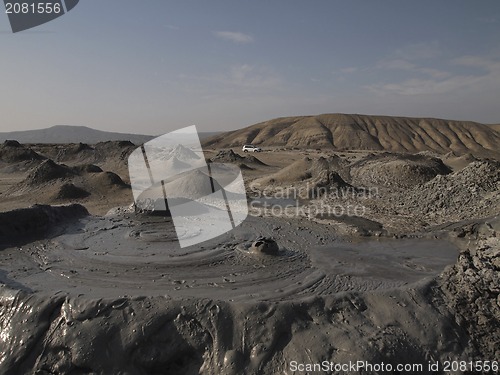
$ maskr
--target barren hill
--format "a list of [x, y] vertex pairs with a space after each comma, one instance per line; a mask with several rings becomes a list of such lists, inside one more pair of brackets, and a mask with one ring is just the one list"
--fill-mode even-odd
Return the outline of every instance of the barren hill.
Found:
[[414, 153], [422, 151], [433, 151], [441, 154], [452, 151], [457, 154], [472, 153], [482, 155], [498, 154], [500, 142], [500, 134], [490, 126], [474, 122], [424, 118], [413, 118], [381, 116], [338, 114], [322, 114], [324, 115], [279, 118], [260, 123], [235, 131], [223, 133], [207, 139], [203, 143], [205, 147], [223, 148], [228, 147], [236, 147], [246, 144], [253, 144], [265, 146], [274, 146], [304, 148], [329, 148], [339, 150], [353, 149], [358, 150], [382, 150], [396, 152], [407, 152]]

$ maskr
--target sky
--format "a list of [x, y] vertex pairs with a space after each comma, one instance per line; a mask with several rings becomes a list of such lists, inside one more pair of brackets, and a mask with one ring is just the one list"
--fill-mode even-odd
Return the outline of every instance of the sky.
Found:
[[82, 0], [75, 8], [63, 16], [36, 28], [13, 34], [6, 14], [0, 14], [0, 114], [0, 132], [44, 128], [56, 125], [82, 125], [102, 130], [156, 135], [194, 124], [203, 132], [236, 129], [276, 117], [330, 113], [352, 113], [470, 120], [485, 123], [500, 123], [500, 1], [426, 0], [415, 1], [395, 0], [302, 0], [185, 0], [181, 1], [155, 0]]

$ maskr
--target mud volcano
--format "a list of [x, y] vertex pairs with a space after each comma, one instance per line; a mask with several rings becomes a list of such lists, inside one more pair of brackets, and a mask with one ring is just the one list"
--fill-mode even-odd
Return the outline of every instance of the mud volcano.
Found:
[[[437, 301], [439, 294], [431, 282], [446, 266], [455, 262], [458, 252], [450, 243], [438, 240], [390, 240], [347, 242], [338, 240], [325, 226], [306, 221], [297, 227], [292, 220], [250, 218], [232, 232], [197, 246], [180, 249], [170, 217], [137, 216], [129, 210], [117, 210], [115, 214], [100, 218], [88, 216], [76, 221], [54, 222], [50, 227], [61, 231], [48, 239], [38, 240], [20, 247], [12, 245], [0, 252], [0, 312], [2, 332], [17, 332], [0, 336], [5, 355], [0, 363], [0, 372], [10, 374], [36, 371], [52, 373], [217, 374], [265, 374], [288, 373], [290, 361], [320, 361], [325, 358], [338, 363], [358, 358], [376, 363], [425, 363], [452, 355], [471, 356], [468, 347], [442, 347], [440, 343], [466, 339], [466, 333]], [[190, 227], [186, 225], [185, 234], [195, 236]]]

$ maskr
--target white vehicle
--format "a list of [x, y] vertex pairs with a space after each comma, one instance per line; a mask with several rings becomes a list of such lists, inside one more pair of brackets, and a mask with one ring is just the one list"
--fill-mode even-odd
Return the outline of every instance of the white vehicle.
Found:
[[256, 146], [252, 145], [244, 145], [242, 149], [243, 152], [261, 152], [262, 150], [262, 149]]

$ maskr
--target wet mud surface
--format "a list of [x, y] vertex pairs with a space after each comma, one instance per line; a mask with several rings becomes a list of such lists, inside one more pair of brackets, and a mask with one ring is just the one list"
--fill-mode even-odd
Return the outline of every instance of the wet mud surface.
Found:
[[[265, 219], [249, 217], [242, 225], [231, 232], [198, 246], [180, 248], [172, 222], [169, 218], [118, 214], [113, 216], [84, 218], [66, 227], [65, 232], [50, 239], [5, 249], [0, 254], [0, 281], [10, 286], [32, 292], [57, 293], [94, 297], [145, 296], [167, 296], [176, 298], [195, 297], [231, 301], [270, 301], [298, 300], [313, 296], [325, 296], [340, 292], [403, 288], [413, 283], [432, 278], [457, 260], [458, 249], [447, 241], [431, 239], [356, 239], [351, 242], [335, 237], [325, 227], [313, 222], [302, 222], [299, 227], [291, 220], [275, 218]], [[272, 238], [277, 242], [280, 251], [275, 255], [255, 253], [249, 250], [252, 242], [262, 235]], [[189, 234], [190, 227], [185, 227], [185, 233]]]

